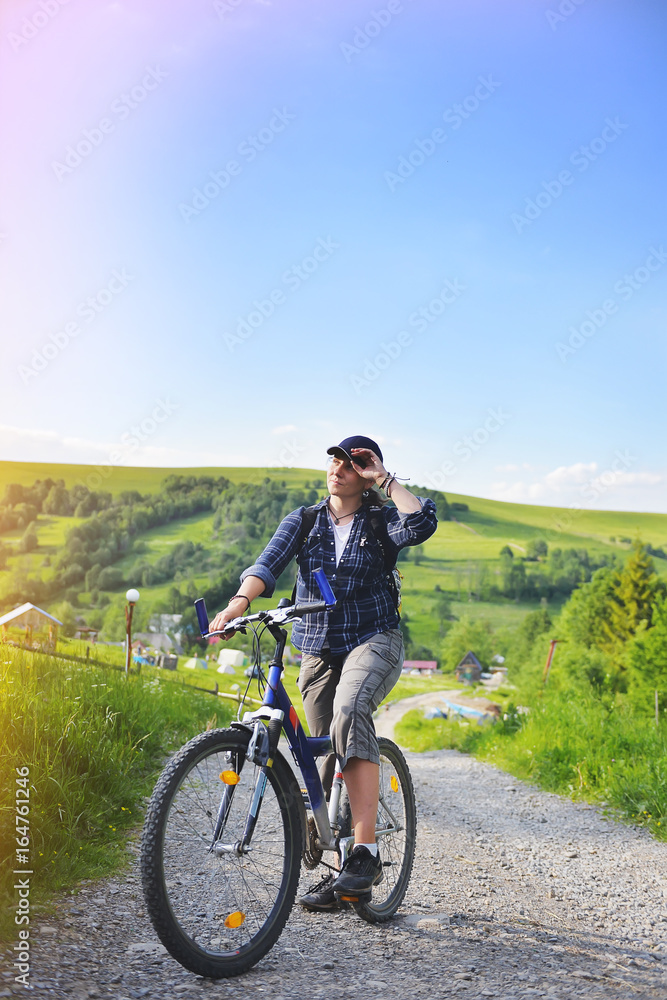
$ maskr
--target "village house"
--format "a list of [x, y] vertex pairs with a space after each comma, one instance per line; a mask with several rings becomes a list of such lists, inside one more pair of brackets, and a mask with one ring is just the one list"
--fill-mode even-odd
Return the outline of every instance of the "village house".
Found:
[[58, 619], [30, 603], [26, 603], [0, 617], [0, 636], [3, 641], [13, 641], [34, 649], [55, 650], [58, 636], [58, 627], [63, 625]]
[[482, 676], [483, 668], [473, 651], [469, 650], [461, 660], [455, 669], [456, 679], [461, 683], [468, 685], [472, 685], [479, 682]]

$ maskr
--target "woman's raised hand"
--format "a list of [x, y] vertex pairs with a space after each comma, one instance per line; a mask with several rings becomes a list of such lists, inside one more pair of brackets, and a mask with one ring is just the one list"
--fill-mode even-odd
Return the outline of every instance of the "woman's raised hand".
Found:
[[[351, 457], [354, 469], [357, 474], [364, 478], [379, 484], [387, 477], [388, 473], [380, 459], [372, 450], [363, 448], [353, 448], [351, 451]], [[363, 467], [357, 464], [355, 457], [361, 459], [364, 463]]]

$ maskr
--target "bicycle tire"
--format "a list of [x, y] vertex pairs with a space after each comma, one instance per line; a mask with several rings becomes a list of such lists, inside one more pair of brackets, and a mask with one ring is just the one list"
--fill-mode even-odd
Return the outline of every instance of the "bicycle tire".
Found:
[[[283, 929], [293, 905], [299, 877], [303, 839], [301, 813], [296, 804], [301, 793], [290, 768], [278, 752], [271, 768], [261, 769], [245, 759], [250, 733], [235, 729], [207, 731], [188, 742], [167, 765], [158, 780], [149, 803], [141, 841], [141, 875], [147, 911], [160, 941], [178, 962], [193, 973], [214, 979], [240, 975], [258, 962], [276, 942]], [[220, 841], [231, 845], [241, 841], [254, 786], [263, 769], [268, 781], [248, 854], [212, 853], [213, 830], [224, 789], [222, 771], [239, 774]]]
[[[382, 923], [387, 921], [396, 913], [406, 894], [413, 866], [416, 841], [416, 809], [413, 783], [407, 763], [401, 750], [390, 740], [380, 736], [378, 740], [380, 755], [380, 799], [376, 826], [378, 847], [384, 865], [382, 881], [374, 886], [370, 899], [349, 903], [360, 917], [370, 923]], [[348, 834], [351, 824], [348, 801], [346, 795], [342, 802], [341, 826]], [[396, 831], [382, 836], [382, 831], [396, 825]]]

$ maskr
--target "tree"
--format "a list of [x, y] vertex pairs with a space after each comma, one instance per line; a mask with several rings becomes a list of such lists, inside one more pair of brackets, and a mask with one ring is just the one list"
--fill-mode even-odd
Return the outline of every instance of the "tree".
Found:
[[494, 640], [492, 628], [487, 619], [472, 620], [469, 616], [463, 616], [460, 620], [454, 623], [448, 632], [441, 646], [441, 668], [446, 671], [453, 671], [468, 650], [472, 650], [482, 664], [486, 666], [490, 663], [494, 649]]
[[29, 525], [19, 543], [19, 551], [23, 553], [28, 553], [34, 551], [38, 548], [38, 541], [37, 534], [33, 525]]
[[101, 570], [97, 579], [97, 588], [101, 590], [114, 590], [124, 584], [124, 574], [119, 568], [111, 566]]
[[527, 542], [526, 549], [526, 556], [528, 559], [535, 560], [547, 556], [548, 550], [547, 542], [543, 539], [531, 539]]
[[70, 497], [68, 492], [62, 481], [52, 486], [43, 503], [43, 513], [58, 516], [70, 516], [72, 512]]
[[523, 620], [519, 628], [519, 636], [529, 649], [531, 649], [537, 638], [552, 629], [553, 622], [547, 608], [540, 608], [536, 610], [528, 613]]
[[64, 601], [54, 607], [51, 612], [61, 623], [61, 631], [64, 636], [70, 638], [74, 636], [77, 628], [77, 621], [75, 611], [71, 604], [66, 601]]
[[609, 621], [615, 574], [611, 568], [605, 567], [595, 572], [590, 582], [582, 585], [575, 590], [563, 610], [562, 621], [566, 635], [570, 640], [587, 648], [597, 648], [602, 649], [607, 646]]
[[13, 506], [17, 503], [23, 501], [23, 486], [20, 484], [13, 483], [6, 485], [4, 495], [2, 499], [2, 506]]
[[436, 594], [434, 605], [434, 612], [439, 623], [439, 627], [440, 635], [443, 636], [445, 631], [445, 623], [451, 616], [452, 612], [450, 599], [445, 592], [439, 590]]
[[505, 595], [511, 597], [517, 602], [523, 596], [527, 588], [527, 583], [525, 565], [523, 559], [509, 559], [506, 555], [501, 558], [501, 568], [503, 583], [503, 591]]
[[637, 708], [648, 714], [653, 714], [657, 690], [659, 709], [664, 714], [667, 710], [667, 597], [663, 596], [652, 609], [652, 626], [647, 630], [636, 634], [629, 650], [628, 661], [628, 684], [629, 698]]
[[652, 559], [641, 544], [637, 542], [624, 568], [614, 576], [610, 604], [609, 614], [603, 625], [607, 647], [611, 652], [618, 651], [642, 629], [651, 628], [653, 609], [658, 595], [664, 593], [664, 586], [658, 579]]

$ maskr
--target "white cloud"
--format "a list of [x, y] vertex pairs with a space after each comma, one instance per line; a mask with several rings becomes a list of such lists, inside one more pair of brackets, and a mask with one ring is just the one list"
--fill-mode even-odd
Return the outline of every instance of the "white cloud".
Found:
[[658, 473], [642, 472], [633, 473], [625, 472], [617, 472], [616, 484], [620, 486], [649, 485], [653, 486], [667, 482], [667, 477]]
[[569, 466], [560, 466], [550, 472], [544, 477], [544, 481], [547, 486], [556, 491], [559, 491], [575, 485], [580, 485], [591, 481], [598, 469], [597, 462], [586, 463], [580, 462]]
[[[604, 469], [596, 462], [579, 462], [566, 466], [560, 466], [532, 480], [523, 478], [514, 480], [510, 477], [492, 482], [489, 493], [490, 498], [508, 502], [533, 503], [563, 507], [571, 506], [587, 509], [665, 510], [664, 489], [657, 490], [667, 484], [667, 474], [653, 471], [630, 471], [629, 466], [623, 469], [622, 453], [618, 452]], [[519, 471], [519, 466], [506, 465], [495, 471]], [[624, 460], [626, 465], [636, 460], [630, 457]]]
[[46, 462], [99, 465], [163, 467], [226, 466], [243, 466], [248, 464], [248, 456], [242, 453], [222, 456], [212, 451], [199, 452], [151, 443], [149, 434], [144, 442], [136, 442], [130, 427], [115, 441], [105, 442], [64, 435], [52, 430], [41, 428], [26, 429], [7, 425], [0, 425], [0, 461]]
[[527, 503], [539, 501], [545, 499], [548, 495], [548, 488], [542, 483], [537, 482], [531, 483], [527, 483], [523, 481], [519, 481], [512, 483], [502, 481], [491, 484], [491, 498], [508, 502], [522, 502]]

